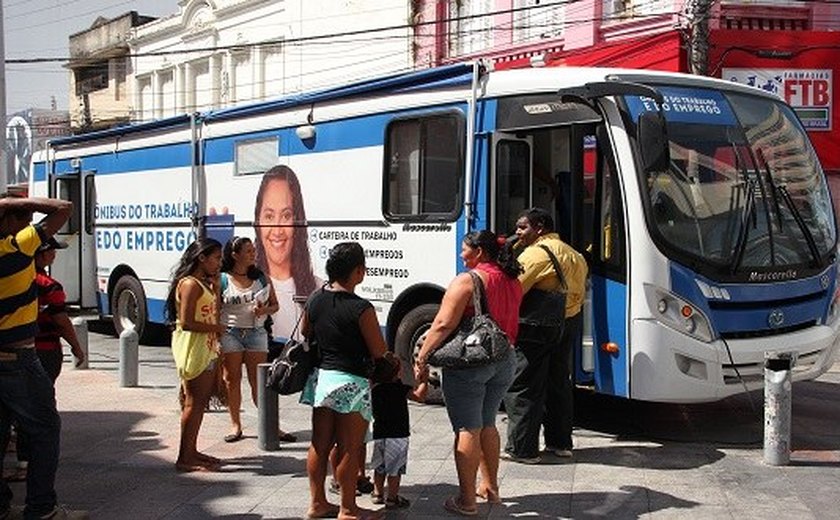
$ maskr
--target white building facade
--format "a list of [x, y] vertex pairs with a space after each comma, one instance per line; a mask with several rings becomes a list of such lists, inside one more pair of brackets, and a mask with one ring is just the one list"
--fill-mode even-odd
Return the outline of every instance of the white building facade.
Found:
[[183, 0], [178, 3], [179, 12], [135, 28], [129, 41], [134, 69], [134, 122], [147, 121], [187, 113], [248, 103], [309, 90], [325, 88], [384, 74], [409, 70], [412, 64], [412, 30], [410, 26], [410, 1], [402, 0]]

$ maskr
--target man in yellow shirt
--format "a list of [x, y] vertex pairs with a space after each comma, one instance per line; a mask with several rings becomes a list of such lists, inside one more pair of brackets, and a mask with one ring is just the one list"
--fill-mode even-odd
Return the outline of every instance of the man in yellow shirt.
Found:
[[[42, 367], [34, 347], [38, 307], [34, 257], [39, 247], [59, 230], [70, 217], [72, 204], [63, 200], [40, 198], [21, 198], [4, 194], [0, 199], [0, 411], [0, 449], [5, 450], [8, 439], [10, 421], [14, 421], [29, 442], [30, 456], [27, 477], [27, 493], [24, 514], [25, 518], [66, 518], [66, 512], [56, 503], [55, 478], [59, 457], [60, 418], [57, 411], [52, 382]], [[9, 514], [12, 493], [5, 481], [0, 481], [0, 519]], [[37, 224], [30, 223], [34, 212], [44, 213], [46, 217]]]
[[562, 457], [571, 457], [572, 446], [573, 384], [572, 375], [574, 347], [579, 338], [582, 327], [582, 307], [588, 270], [584, 257], [563, 241], [554, 230], [553, 218], [545, 209], [533, 208], [521, 213], [517, 223], [518, 248], [525, 246], [518, 258], [525, 271], [519, 277], [524, 296], [520, 312], [520, 328], [515, 351], [517, 362], [516, 376], [504, 399], [508, 418], [508, 436], [504, 458], [521, 463], [539, 463], [539, 434], [541, 425], [545, 425], [546, 451]]

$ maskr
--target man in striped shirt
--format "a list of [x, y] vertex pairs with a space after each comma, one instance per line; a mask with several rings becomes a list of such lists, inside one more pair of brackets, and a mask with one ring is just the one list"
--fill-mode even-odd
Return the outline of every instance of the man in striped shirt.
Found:
[[[60, 419], [56, 407], [52, 382], [45, 372], [34, 349], [38, 308], [34, 256], [40, 246], [60, 229], [70, 217], [72, 204], [63, 200], [40, 198], [21, 198], [4, 194], [0, 199], [0, 438], [0, 447], [5, 447], [8, 441], [9, 422], [14, 421], [30, 441], [31, 452], [27, 480], [27, 493], [24, 518], [61, 518], [67, 514], [57, 505], [54, 485], [59, 456]], [[0, 481], [0, 520], [9, 515], [12, 493], [5, 481]], [[46, 215], [37, 225], [31, 223], [34, 212]]]

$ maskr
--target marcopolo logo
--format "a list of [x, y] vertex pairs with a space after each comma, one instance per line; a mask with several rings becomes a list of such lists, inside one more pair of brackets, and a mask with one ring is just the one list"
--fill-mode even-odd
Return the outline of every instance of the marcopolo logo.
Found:
[[785, 318], [783, 311], [775, 308], [768, 316], [768, 325], [772, 328], [776, 328], [780, 327], [784, 324]]

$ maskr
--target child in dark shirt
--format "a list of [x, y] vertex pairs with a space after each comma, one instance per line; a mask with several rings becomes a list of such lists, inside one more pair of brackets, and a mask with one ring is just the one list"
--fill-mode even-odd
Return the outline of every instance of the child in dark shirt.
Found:
[[[405, 474], [407, 462], [410, 430], [407, 398], [416, 402], [424, 402], [427, 394], [427, 382], [420, 383], [414, 388], [403, 383], [398, 372], [393, 381], [374, 385], [372, 389], [373, 433], [374, 444], [371, 464], [374, 469], [374, 487], [372, 498], [375, 504], [385, 504], [386, 509], [399, 509], [409, 507], [410, 501], [399, 495], [401, 475]], [[387, 494], [385, 487], [387, 480]]]

